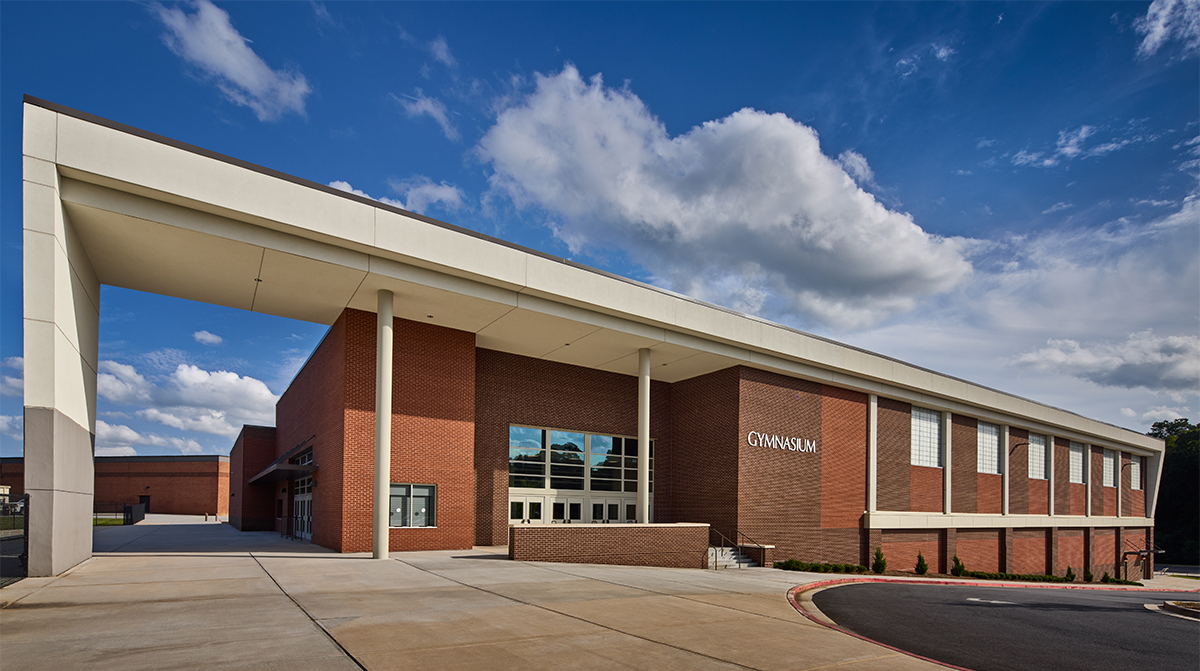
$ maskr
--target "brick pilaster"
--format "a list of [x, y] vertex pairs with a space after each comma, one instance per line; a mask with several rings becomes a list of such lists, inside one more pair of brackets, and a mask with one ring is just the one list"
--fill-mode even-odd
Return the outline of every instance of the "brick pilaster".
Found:
[[1013, 557], [1014, 546], [1013, 542], [1014, 538], [1013, 528], [1004, 528], [1002, 532], [1004, 547], [1004, 552], [1001, 569], [1001, 572], [1011, 572], [1014, 565], [1014, 555]]

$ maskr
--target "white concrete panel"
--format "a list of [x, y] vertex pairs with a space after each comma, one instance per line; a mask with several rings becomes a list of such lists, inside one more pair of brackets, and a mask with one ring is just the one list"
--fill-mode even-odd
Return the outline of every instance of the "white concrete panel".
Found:
[[88, 253], [97, 277], [103, 283], [121, 287], [248, 310], [252, 307], [257, 275], [265, 251], [260, 247], [109, 212], [67, 203], [66, 209]]
[[22, 162], [23, 168], [23, 180], [57, 189], [58, 187], [58, 174], [54, 163], [52, 162], [28, 156], [23, 156]]
[[95, 424], [95, 394], [97, 373], [79, 354], [60, 329], [54, 329], [54, 404], [51, 406], [76, 423], [93, 432]]
[[[369, 260], [369, 267], [372, 277], [378, 277], [378, 281], [399, 280], [408, 285], [427, 287], [433, 289], [510, 307], [516, 307], [519, 295], [517, 291], [461, 277], [450, 275], [372, 255]], [[371, 310], [375, 309], [373, 301]]]
[[[380, 289], [391, 290], [394, 295], [394, 316], [401, 318], [475, 333], [513, 309], [517, 294], [503, 290], [495, 290], [507, 293], [508, 303], [501, 303], [383, 276], [370, 274], [364, 280], [355, 293], [347, 307], [373, 313], [377, 308], [375, 297]], [[451, 278], [468, 284], [472, 281], [459, 278]]]
[[62, 253], [55, 238], [51, 235], [27, 229], [23, 231], [23, 254], [25, 262], [24, 267], [23, 297], [25, 318], [49, 322], [53, 322], [55, 313], [55, 282], [57, 278], [58, 257], [62, 256], [65, 262], [65, 253]]
[[758, 320], [737, 315], [706, 305], [685, 300], [680, 300], [676, 302], [675, 315], [675, 329], [740, 346], [744, 344], [754, 346], [761, 341], [762, 323]]
[[72, 273], [91, 303], [95, 311], [99, 311], [101, 297], [100, 288], [101, 284], [91, 263], [90, 258], [69, 216], [64, 211], [62, 215], [65, 240], [59, 242], [65, 249]]
[[478, 347], [540, 358], [570, 342], [575, 341], [590, 333], [597, 331], [598, 327], [524, 309], [516, 308], [477, 332], [476, 343]]
[[348, 267], [267, 249], [263, 255], [257, 290], [254, 296], [251, 310], [257, 312], [331, 325], [347, 306], [366, 274], [365, 269]]
[[58, 164], [84, 172], [111, 177], [150, 189], [260, 217], [299, 229], [368, 246], [374, 243], [374, 208], [369, 205], [170, 146], [63, 115], [58, 126]]
[[680, 302], [680, 297], [546, 258], [530, 255], [528, 259], [526, 289], [523, 293], [621, 316], [630, 316], [664, 325], [671, 325], [674, 321], [676, 305]]
[[55, 381], [54, 334], [56, 328], [52, 322], [28, 319], [24, 319], [23, 324], [24, 389], [23, 396], [24, 406], [31, 407], [53, 408], [55, 403], [54, 388]]
[[375, 214], [375, 245], [384, 257], [390, 253], [400, 256], [397, 260], [428, 268], [439, 268], [451, 273], [476, 278], [486, 278], [508, 289], [515, 290], [525, 286], [527, 253], [472, 236], [383, 209], [376, 209]]
[[593, 368], [617, 359], [631, 355], [636, 356], [639, 349], [652, 347], [662, 341], [606, 329], [600, 329], [549, 353], [544, 358], [554, 361]]
[[[705, 339], [694, 335], [667, 330], [664, 340], [666, 344], [683, 348], [693, 351], [703, 351], [747, 363], [751, 361], [751, 350], [716, 341]], [[664, 349], [660, 345], [659, 349]]]
[[23, 154], [32, 157], [52, 162], [56, 160], [58, 114], [41, 107], [28, 104], [23, 104]]
[[27, 230], [31, 230], [61, 238], [63, 237], [63, 223], [56, 190], [52, 187], [28, 181], [23, 181], [23, 227]]
[[657, 380], [673, 383], [738, 365], [743, 362], [714, 354], [704, 352], [664, 365], [652, 365], [652, 377]]
[[538, 296], [522, 293], [518, 297], [518, 307], [561, 318], [642, 337], [657, 342], [666, 340], [666, 333], [665, 329], [631, 320], [623, 317], [608, 314], [564, 303], [547, 300]]

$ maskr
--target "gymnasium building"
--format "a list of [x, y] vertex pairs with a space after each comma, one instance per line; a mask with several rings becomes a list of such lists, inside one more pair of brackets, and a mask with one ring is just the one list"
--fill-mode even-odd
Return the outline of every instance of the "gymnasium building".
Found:
[[[92, 481], [90, 469], [56, 470], [54, 459], [91, 461], [87, 446], [94, 433], [95, 345], [99, 285], [109, 284], [330, 325], [327, 334], [276, 405], [276, 427], [245, 426], [230, 452], [229, 517], [242, 530], [276, 530], [345, 553], [504, 546], [517, 559], [705, 567], [708, 545], [735, 544], [761, 562], [779, 559], [864, 564], [879, 546], [894, 569], [913, 566], [919, 550], [938, 571], [956, 554], [973, 570], [1019, 573], [1115, 572], [1150, 547], [1163, 442], [1141, 434], [561, 259], [345, 192], [37, 99], [25, 99], [26, 446], [30, 486], [66, 523], [31, 518], [31, 528], [53, 527], [52, 541], [31, 553], [31, 574], [57, 574], [85, 555], [71, 524]], [[46, 286], [44, 300], [29, 301], [30, 286]]]

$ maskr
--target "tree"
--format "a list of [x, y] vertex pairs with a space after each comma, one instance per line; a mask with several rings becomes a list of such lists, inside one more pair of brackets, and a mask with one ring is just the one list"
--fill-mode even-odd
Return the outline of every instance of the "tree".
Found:
[[1200, 477], [1200, 429], [1185, 418], [1175, 420], [1155, 422], [1148, 434], [1163, 439], [1166, 444], [1155, 521], [1155, 543], [1165, 551], [1155, 559], [1158, 563], [1200, 565]]

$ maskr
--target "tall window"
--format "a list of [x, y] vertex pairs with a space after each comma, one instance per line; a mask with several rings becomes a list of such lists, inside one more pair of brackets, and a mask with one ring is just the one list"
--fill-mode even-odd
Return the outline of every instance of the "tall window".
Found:
[[1045, 435], [1033, 434], [1029, 434], [1028, 457], [1028, 477], [1034, 479], [1047, 479], [1047, 466], [1046, 462], [1047, 452], [1047, 441]]
[[1085, 454], [1085, 446], [1080, 443], [1072, 441], [1069, 445], [1069, 459], [1070, 483], [1082, 484], [1086, 483]]
[[[633, 493], [637, 491], [638, 443], [637, 438], [514, 426], [509, 426], [509, 487], [520, 488]], [[649, 445], [650, 489], [653, 493], [654, 440]]]
[[1142, 463], [1143, 457], [1135, 455], [1131, 457], [1131, 486], [1133, 490], [1143, 490], [1142, 479]]
[[1103, 486], [1108, 487], [1116, 487], [1116, 453], [1112, 450], [1105, 449], [1103, 452]]
[[1000, 474], [999, 449], [1000, 426], [984, 422], [978, 422], [977, 451], [977, 472], [981, 473]]
[[390, 484], [390, 495], [389, 527], [436, 527], [436, 485]]
[[914, 406], [912, 409], [911, 462], [914, 465], [934, 467], [941, 467], [940, 431], [941, 417], [939, 412]]

